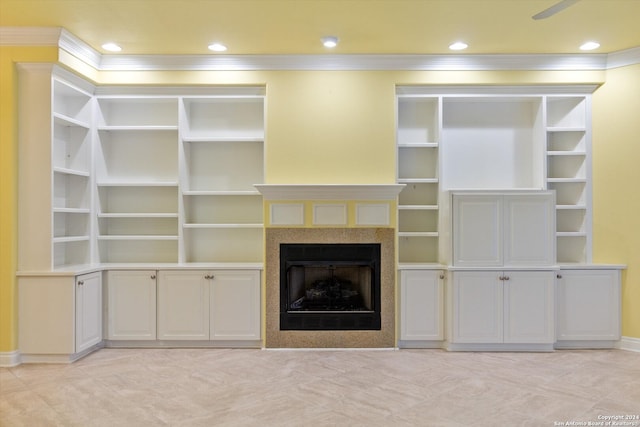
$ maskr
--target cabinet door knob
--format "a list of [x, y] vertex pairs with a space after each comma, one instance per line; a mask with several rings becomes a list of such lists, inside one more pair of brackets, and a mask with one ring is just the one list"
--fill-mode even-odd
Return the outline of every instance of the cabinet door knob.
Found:
[[214, 279], [215, 276], [213, 275], [207, 275], [206, 274], [205, 279], [210, 280]]
[[562, 279], [562, 275], [561, 274], [557, 274], [557, 276], [555, 276], [559, 279]]
[[504, 276], [504, 280], [508, 281], [509, 279], [510, 281], [510, 277], [508, 276]]
[[82, 281], [78, 281], [78, 285], [80, 286], [84, 285], [84, 281], [80, 280]]
[[499, 280], [503, 281], [504, 279], [505, 281], [505, 276], [499, 276]]
[[445, 277], [445, 275], [444, 274], [440, 274], [439, 278], [442, 279], [446, 278]]
[[151, 275], [150, 278], [151, 280], [155, 280], [156, 279], [156, 275], [154, 274], [155, 275]]

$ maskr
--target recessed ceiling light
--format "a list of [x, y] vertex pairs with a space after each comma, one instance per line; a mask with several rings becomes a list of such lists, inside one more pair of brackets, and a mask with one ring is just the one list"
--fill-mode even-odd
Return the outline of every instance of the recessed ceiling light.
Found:
[[463, 50], [467, 48], [469, 46], [465, 43], [460, 41], [456, 42], [455, 42], [450, 45], [449, 44], [449, 49], [452, 50]]
[[102, 48], [108, 51], [113, 52], [119, 52], [123, 49], [120, 46], [115, 43], [111, 42], [110, 42], [102, 45]]
[[223, 52], [227, 50], [227, 47], [224, 45], [220, 43], [213, 43], [208, 46], [208, 49], [212, 51], [219, 52]]
[[333, 48], [337, 46], [338, 42], [338, 38], [334, 36], [326, 36], [328, 37], [324, 37], [321, 39], [324, 47], [329, 48]]
[[596, 49], [601, 46], [600, 45], [598, 42], [593, 41], [590, 41], [586, 42], [580, 46], [580, 50], [592, 50]]

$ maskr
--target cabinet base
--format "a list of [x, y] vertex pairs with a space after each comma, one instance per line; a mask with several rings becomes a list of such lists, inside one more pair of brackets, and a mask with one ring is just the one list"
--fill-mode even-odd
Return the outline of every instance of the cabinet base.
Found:
[[110, 348], [259, 348], [263, 347], [262, 340], [222, 340], [208, 341], [186, 340], [110, 340], [105, 342], [105, 347]]
[[555, 349], [553, 343], [534, 344], [520, 343], [451, 343], [449, 342], [445, 344], [444, 348], [449, 351], [472, 351], [485, 352], [489, 351], [506, 352], [553, 352]]
[[442, 349], [444, 346], [444, 342], [442, 341], [414, 340], [399, 340], [397, 346], [398, 348], [403, 349]]
[[609, 349], [616, 348], [618, 341], [608, 340], [569, 340], [565, 341], [558, 341], [554, 344], [556, 349]]
[[105, 342], [103, 341], [80, 352], [69, 354], [34, 354], [22, 353], [20, 359], [20, 363], [28, 364], [29, 363], [53, 363], [55, 364], [72, 363], [104, 347], [105, 347]]

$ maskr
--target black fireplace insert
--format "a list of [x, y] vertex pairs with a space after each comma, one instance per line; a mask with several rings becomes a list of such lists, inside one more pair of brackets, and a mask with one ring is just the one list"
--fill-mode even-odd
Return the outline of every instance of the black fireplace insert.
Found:
[[380, 303], [380, 244], [280, 244], [280, 330], [381, 330]]

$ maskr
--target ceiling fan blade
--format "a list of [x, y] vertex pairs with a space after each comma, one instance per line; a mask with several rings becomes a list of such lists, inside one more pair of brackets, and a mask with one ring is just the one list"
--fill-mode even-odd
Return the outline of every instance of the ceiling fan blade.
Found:
[[561, 0], [561, 1], [531, 17], [535, 20], [545, 19], [550, 17], [556, 14], [574, 4], [580, 0]]

